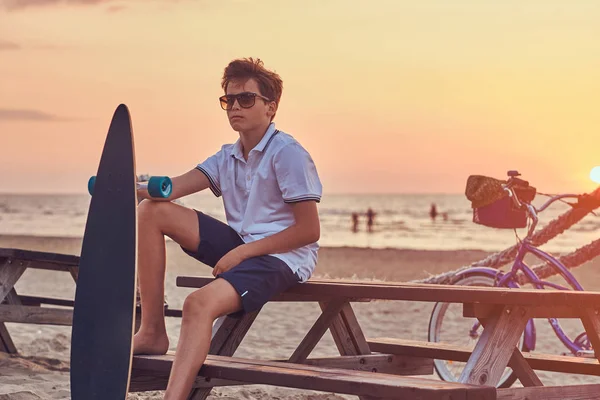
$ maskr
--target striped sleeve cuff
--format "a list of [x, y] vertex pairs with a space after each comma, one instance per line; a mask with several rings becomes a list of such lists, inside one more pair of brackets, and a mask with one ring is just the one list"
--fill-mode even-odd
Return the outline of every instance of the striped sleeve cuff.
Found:
[[285, 204], [286, 203], [296, 203], [304, 201], [315, 201], [319, 203], [321, 199], [321, 196], [310, 194], [307, 195], [303, 195], [295, 197], [288, 199], [284, 199]]
[[199, 165], [195, 168], [197, 169], [205, 175], [209, 181], [211, 190], [216, 197], [220, 197], [222, 193], [215, 181], [207, 171]]

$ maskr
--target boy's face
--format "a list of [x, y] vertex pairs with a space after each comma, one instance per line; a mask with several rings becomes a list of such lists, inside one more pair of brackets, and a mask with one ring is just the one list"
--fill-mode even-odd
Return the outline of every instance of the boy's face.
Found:
[[[267, 101], [262, 98], [263, 94], [260, 91], [257, 83], [253, 78], [246, 81], [231, 81], [228, 85], [226, 91], [226, 95], [235, 95], [243, 93], [253, 93], [259, 96], [254, 96], [254, 105], [248, 108], [240, 107], [239, 100], [235, 100], [230, 110], [227, 110], [228, 119], [233, 130], [240, 132], [250, 131], [269, 124], [276, 110], [275, 101]], [[241, 103], [247, 107], [243, 100]]]

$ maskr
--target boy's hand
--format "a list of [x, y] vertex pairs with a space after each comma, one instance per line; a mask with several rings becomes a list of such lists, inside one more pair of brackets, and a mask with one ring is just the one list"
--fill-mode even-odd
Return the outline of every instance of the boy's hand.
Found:
[[218, 274], [223, 273], [238, 265], [247, 258], [244, 252], [244, 245], [240, 245], [230, 251], [221, 258], [214, 267], [212, 272], [213, 276], [217, 276]]

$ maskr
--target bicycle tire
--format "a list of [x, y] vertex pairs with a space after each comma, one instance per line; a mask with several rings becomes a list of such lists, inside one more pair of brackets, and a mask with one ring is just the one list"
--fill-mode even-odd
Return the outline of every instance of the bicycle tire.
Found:
[[[440, 329], [448, 309], [452, 304], [450, 303], [436, 303], [433, 308], [430, 318], [428, 330], [428, 340], [431, 342], [441, 342]], [[442, 380], [452, 382], [458, 382], [460, 375], [466, 363], [446, 360], [442, 360], [434, 359], [434, 367], [437, 374]], [[478, 272], [467, 275], [456, 283], [456, 285], [471, 286], [486, 286], [490, 287], [494, 286], [495, 282], [494, 278], [487, 274]], [[509, 388], [518, 378], [511, 368], [507, 367], [496, 387], [501, 388]], [[453, 304], [460, 307], [460, 318], [472, 326], [475, 324], [475, 319], [462, 317], [462, 305]], [[518, 346], [521, 351], [528, 351], [524, 340], [524, 336], [521, 336]], [[449, 367], [450, 364], [456, 364], [458, 373], [453, 373]], [[471, 343], [474, 347], [475, 340]]]

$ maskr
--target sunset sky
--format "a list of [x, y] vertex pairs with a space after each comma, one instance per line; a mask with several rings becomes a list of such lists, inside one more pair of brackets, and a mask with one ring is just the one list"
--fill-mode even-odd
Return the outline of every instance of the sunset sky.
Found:
[[190, 169], [236, 137], [218, 103], [223, 67], [235, 57], [258, 57], [283, 77], [284, 89], [276, 126], [296, 137], [314, 156], [326, 193], [462, 192], [469, 173], [503, 177], [508, 169], [517, 169], [541, 191], [582, 191], [596, 188], [589, 178], [590, 170], [600, 162], [600, 1], [444, 0], [433, 1], [280, 0], [0, 0], [0, 192], [85, 192], [88, 177], [95, 173], [112, 113], [119, 103], [128, 104], [133, 118], [138, 173], [175, 176]]

